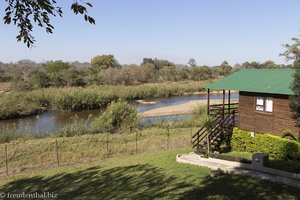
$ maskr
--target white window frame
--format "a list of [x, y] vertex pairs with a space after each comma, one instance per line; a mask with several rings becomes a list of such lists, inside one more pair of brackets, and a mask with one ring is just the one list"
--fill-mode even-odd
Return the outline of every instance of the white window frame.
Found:
[[273, 112], [273, 98], [271, 97], [264, 97], [258, 96], [257, 98], [256, 96], [255, 106], [255, 110], [260, 112], [264, 112], [271, 113]]

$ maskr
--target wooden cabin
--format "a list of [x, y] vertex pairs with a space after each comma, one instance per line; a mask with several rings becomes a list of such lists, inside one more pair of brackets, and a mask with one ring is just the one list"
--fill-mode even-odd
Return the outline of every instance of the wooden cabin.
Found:
[[[290, 88], [291, 82], [292, 84], [294, 70], [290, 69], [244, 69], [230, 75], [207, 86], [208, 96], [208, 114], [215, 115], [216, 111], [221, 107], [223, 110], [223, 116], [235, 109], [238, 114], [236, 126], [244, 130], [260, 133], [268, 133], [276, 135], [280, 135], [283, 131], [288, 129], [293, 131], [295, 134], [299, 135], [299, 130], [296, 125], [296, 121], [292, 112], [289, 106], [289, 96], [294, 94], [293, 93]], [[213, 90], [223, 91], [223, 103], [216, 105], [210, 105], [210, 95]], [[231, 95], [232, 91], [239, 92], [239, 103], [232, 104]], [[224, 115], [224, 110], [226, 111]]]

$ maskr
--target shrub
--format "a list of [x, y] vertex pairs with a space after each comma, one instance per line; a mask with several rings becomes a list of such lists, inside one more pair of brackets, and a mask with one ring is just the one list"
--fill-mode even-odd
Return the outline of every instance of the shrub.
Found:
[[190, 83], [180, 83], [172, 84], [168, 83], [156, 84], [146, 84], [135, 86], [91, 86], [84, 88], [75, 87], [63, 88], [47, 88], [35, 90], [27, 92], [15, 92], [0, 95], [0, 119], [5, 119], [36, 114], [42, 110], [46, 109], [76, 111], [92, 109], [105, 109], [109, 103], [121, 99], [125, 101], [148, 98], [163, 97], [182, 95], [186, 93], [193, 92], [201, 90], [201, 85], [206, 83], [192, 82]]
[[137, 126], [137, 112], [135, 107], [125, 102], [112, 102], [102, 114], [101, 116], [95, 119], [92, 123], [92, 129], [101, 132], [110, 132], [112, 133], [121, 130], [128, 130], [129, 128]]
[[5, 119], [14, 117], [18, 117], [27, 116], [38, 113], [41, 109], [42, 105], [38, 104], [41, 103], [36, 101], [35, 96], [31, 95], [33, 96], [26, 95], [26, 93], [10, 93], [8, 94], [4, 94], [0, 96], [1, 101], [0, 102], [0, 119]]
[[231, 147], [233, 151], [239, 151], [253, 153], [258, 152], [262, 152], [268, 154], [271, 158], [275, 159], [284, 160], [291, 160], [300, 161], [300, 145], [298, 142], [267, 134], [256, 134], [252, 138], [250, 132], [238, 129], [239, 128], [234, 128], [232, 137], [231, 142]]

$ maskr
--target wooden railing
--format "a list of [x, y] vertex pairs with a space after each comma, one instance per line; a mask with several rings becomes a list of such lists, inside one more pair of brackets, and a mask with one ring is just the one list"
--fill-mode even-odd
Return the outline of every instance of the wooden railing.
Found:
[[[206, 127], [203, 127], [197, 131], [192, 137], [192, 140], [193, 148], [197, 146], [197, 144], [198, 144], [205, 138], [207, 134], [207, 130]], [[213, 119], [213, 124], [215, 124], [216, 125], [218, 121], [222, 119], [222, 116], [223, 110], [219, 110], [217, 114]]]
[[238, 109], [239, 103], [231, 103], [229, 104], [214, 104], [209, 106], [208, 110], [208, 114], [212, 116], [214, 116], [219, 113], [217, 112], [220, 110], [224, 110], [224, 115], [228, 114], [233, 110], [235, 110], [237, 113]]
[[[213, 126], [208, 130], [204, 127], [203, 127], [196, 132], [192, 137], [192, 144], [193, 148], [197, 147], [198, 152], [201, 146], [205, 148], [207, 144], [206, 142], [207, 138], [207, 134], [208, 136], [209, 142], [210, 144], [214, 144], [217, 140], [219, 138], [223, 135], [225, 134], [233, 128], [236, 124], [237, 109], [232, 109], [225, 114], [225, 110], [224, 109], [218, 109], [215, 115], [213, 115]], [[234, 104], [237, 105], [239, 104]], [[223, 108], [223, 104], [222, 107]]]

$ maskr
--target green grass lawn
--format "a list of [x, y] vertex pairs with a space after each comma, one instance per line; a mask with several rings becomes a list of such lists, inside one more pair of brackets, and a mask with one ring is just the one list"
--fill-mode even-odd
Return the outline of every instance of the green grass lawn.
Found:
[[[288, 160], [278, 160], [270, 157], [268, 163], [266, 167], [282, 170], [294, 173], [300, 173], [300, 162], [296, 161]], [[232, 156], [233, 157], [244, 158], [251, 161], [252, 159], [252, 154], [247, 152], [243, 152], [231, 151], [232, 152], [222, 153], [222, 155]]]
[[109, 159], [91, 163], [80, 164], [35, 172], [29, 172], [7, 177], [2, 177], [0, 181], [0, 192], [20, 193], [23, 192], [52, 192], [58, 194], [58, 199], [286, 199], [296, 199], [300, 198], [299, 188], [295, 188], [288, 186], [238, 175], [231, 175], [227, 174], [212, 178], [208, 176], [208, 169], [190, 165], [176, 163], [175, 158], [177, 154], [191, 151], [191, 149], [176, 149], [174, 150], [152, 153], [147, 153], [129, 156], [120, 156]]

